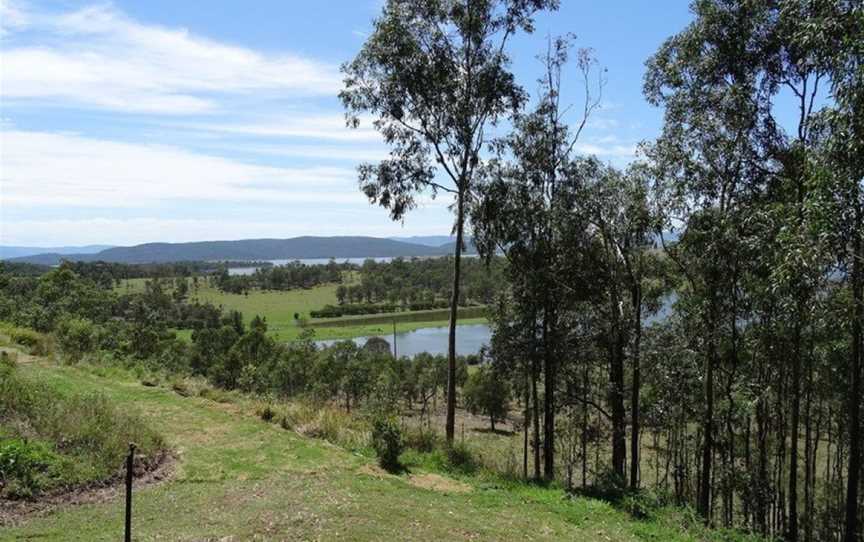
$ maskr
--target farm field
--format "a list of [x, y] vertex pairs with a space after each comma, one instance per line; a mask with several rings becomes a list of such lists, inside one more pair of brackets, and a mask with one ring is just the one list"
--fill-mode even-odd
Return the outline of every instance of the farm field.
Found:
[[[219, 403], [200, 397], [184, 397], [166, 388], [142, 386], [138, 381], [107, 370], [102, 377], [95, 368], [62, 366], [40, 357], [18, 367], [22, 374], [71, 393], [100, 392], [119, 405], [132, 405], [141, 410], [152, 428], [161, 433], [178, 456], [173, 475], [168, 481], [137, 489], [133, 507], [133, 527], [135, 540], [218, 540], [222, 539], [349, 540], [591, 540], [624, 541], [651, 540], [720, 540], [720, 533], [706, 532], [678, 512], [668, 511], [650, 521], [640, 521], [602, 501], [579, 497], [567, 498], [560, 489], [503, 482], [480, 475], [460, 476], [429, 471], [422, 465], [408, 463], [409, 472], [396, 476], [381, 472], [363, 450], [354, 453], [320, 440], [307, 438], [258, 419], [245, 402]], [[123, 500], [116, 497], [102, 502], [64, 506], [52, 513], [0, 528], [0, 540], [117, 540], [122, 532]]]
[[[198, 289], [190, 289], [190, 300], [213, 303], [227, 311], [236, 310], [242, 313], [246, 322], [258, 315], [266, 318], [270, 334], [278, 340], [289, 341], [296, 339], [304, 328], [297, 325], [294, 317], [297, 313], [301, 318], [308, 319], [310, 310], [322, 308], [326, 304], [337, 304], [336, 284], [323, 285], [311, 288], [282, 291], [268, 291], [254, 290], [246, 294], [235, 294], [222, 292], [201, 280]], [[309, 325], [315, 331], [315, 339], [344, 339], [361, 336], [393, 333], [393, 318], [396, 318], [396, 332], [404, 332], [422, 328], [446, 326], [449, 314], [447, 309], [344, 317], [322, 320], [321, 326]], [[480, 316], [477, 309], [460, 310], [460, 324], [486, 323], [486, 317]], [[122, 292], [143, 290], [146, 279], [128, 279], [116, 289]], [[189, 333], [180, 333], [181, 337]]]

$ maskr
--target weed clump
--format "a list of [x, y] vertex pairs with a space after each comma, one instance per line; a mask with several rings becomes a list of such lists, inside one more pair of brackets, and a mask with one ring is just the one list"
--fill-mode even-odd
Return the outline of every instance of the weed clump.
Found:
[[434, 451], [439, 443], [439, 438], [437, 433], [430, 429], [425, 429], [421, 427], [407, 428], [404, 433], [404, 441], [405, 447], [415, 450], [422, 453], [428, 453]]
[[477, 467], [477, 463], [471, 450], [464, 442], [454, 442], [452, 445], [445, 447], [445, 452], [448, 466], [453, 470], [466, 473], [473, 472]]
[[258, 414], [261, 419], [266, 422], [272, 422], [275, 416], [275, 413], [271, 405], [267, 404], [258, 410]]

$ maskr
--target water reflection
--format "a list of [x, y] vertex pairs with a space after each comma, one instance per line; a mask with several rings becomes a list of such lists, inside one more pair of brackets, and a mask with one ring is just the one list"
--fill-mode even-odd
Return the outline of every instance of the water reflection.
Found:
[[[434, 355], [440, 354], [446, 356], [448, 347], [448, 327], [434, 327], [432, 328], [423, 328], [411, 331], [396, 333], [396, 347], [398, 355], [411, 357], [424, 351]], [[457, 355], [464, 355], [477, 354], [483, 345], [488, 345], [491, 337], [491, 330], [487, 324], [463, 324], [457, 326], [456, 341], [456, 349]], [[371, 336], [352, 338], [355, 343], [362, 346]], [[315, 343], [322, 346], [328, 346], [340, 341], [338, 340], [322, 340]], [[392, 334], [373, 335], [388, 340], [392, 347], [394, 338]]]

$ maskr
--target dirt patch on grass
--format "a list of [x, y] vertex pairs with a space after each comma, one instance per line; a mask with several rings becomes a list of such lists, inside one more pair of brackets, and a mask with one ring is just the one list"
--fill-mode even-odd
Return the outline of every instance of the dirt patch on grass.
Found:
[[9, 347], [0, 347], [0, 352], [4, 352], [8, 356], [14, 361], [18, 363], [31, 363], [35, 361], [37, 357], [26, 353], [17, 348]]
[[[125, 492], [125, 479], [122, 472], [108, 480], [70, 489], [65, 489], [42, 494], [32, 500], [16, 500], [0, 499], [0, 527], [10, 527], [20, 524], [33, 517], [46, 515], [56, 510], [67, 506], [103, 502], [121, 498]], [[175, 474], [176, 458], [172, 453], [165, 453], [149, 462], [136, 466], [133, 483], [133, 494], [137, 490], [169, 480]]]
[[409, 475], [408, 482], [412, 485], [419, 488], [428, 489], [445, 493], [466, 493], [472, 491], [471, 486], [462, 482], [431, 473], [422, 474]]
[[356, 471], [360, 474], [363, 474], [371, 477], [380, 479], [393, 478], [399, 478], [396, 475], [389, 473], [379, 466], [375, 464], [365, 464]]

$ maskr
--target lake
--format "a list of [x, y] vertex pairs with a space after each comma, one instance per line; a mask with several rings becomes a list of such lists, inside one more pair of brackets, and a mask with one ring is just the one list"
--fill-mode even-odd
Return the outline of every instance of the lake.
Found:
[[[257, 261], [268, 262], [275, 266], [284, 265], [295, 262], [299, 262], [306, 265], [327, 265], [332, 260], [329, 258], [301, 258], [299, 259], [287, 259], [259, 260]], [[338, 263], [347, 263], [361, 265], [367, 260], [373, 260], [378, 263], [388, 263], [398, 257], [356, 257], [350, 258], [333, 259]], [[252, 275], [259, 267], [235, 267], [233, 268], [228, 268], [229, 275]], [[431, 255], [433, 256], [417, 256], [401, 257], [406, 260], [417, 259], [437, 258], [442, 256]], [[478, 257], [478, 255], [473, 253], [467, 254], [463, 253], [461, 257], [466, 258]]]
[[[448, 327], [432, 327], [396, 333], [397, 355], [411, 357], [422, 352], [433, 354], [447, 355], [448, 345]], [[487, 324], [463, 324], [457, 326], [456, 341], [456, 347], [457, 355], [464, 355], [477, 354], [483, 345], [488, 345], [491, 338], [491, 330]], [[322, 340], [315, 343], [321, 346], [330, 346], [340, 340]], [[352, 338], [356, 344], [362, 346], [371, 336]], [[374, 335], [383, 338], [393, 345], [393, 334]]]
[[[308, 258], [304, 259], [286, 259], [264, 260], [258, 260], [271, 263], [275, 266], [286, 265], [290, 263], [297, 262], [307, 265], [327, 265], [332, 260], [329, 258]], [[392, 261], [395, 257], [376, 257], [370, 258], [365, 257], [361, 258], [350, 258], [336, 259], [336, 263], [348, 263], [362, 265], [366, 259], [370, 259], [380, 263], [386, 263]], [[228, 268], [229, 275], [252, 275], [259, 267], [242, 267], [240, 268]]]

